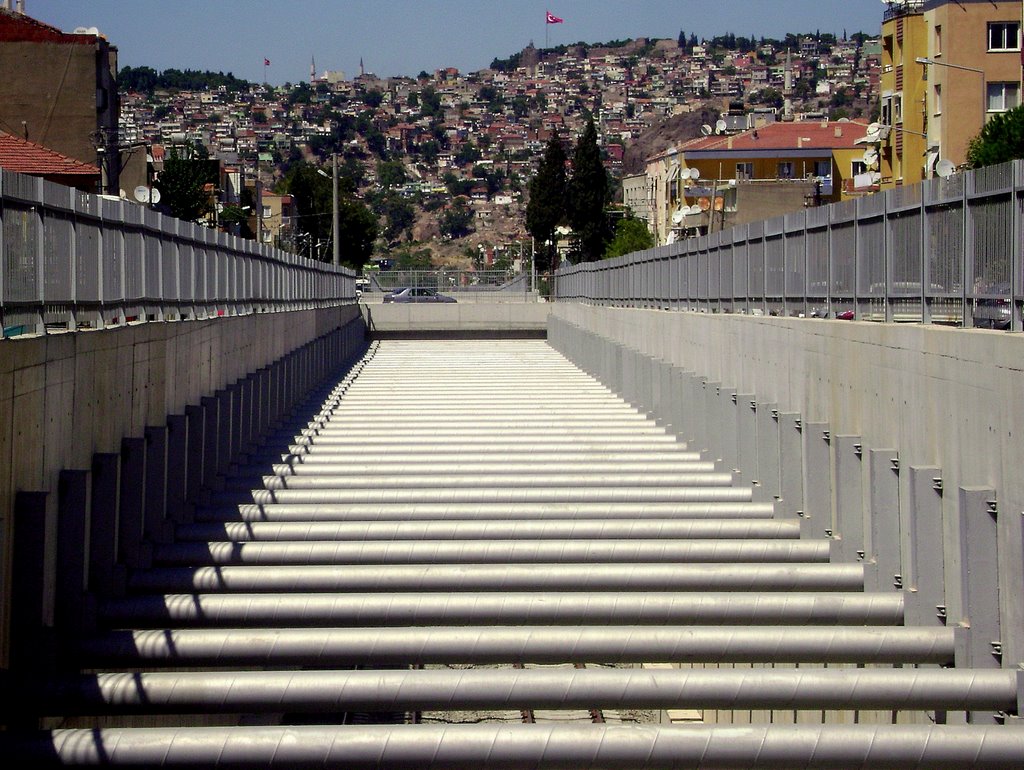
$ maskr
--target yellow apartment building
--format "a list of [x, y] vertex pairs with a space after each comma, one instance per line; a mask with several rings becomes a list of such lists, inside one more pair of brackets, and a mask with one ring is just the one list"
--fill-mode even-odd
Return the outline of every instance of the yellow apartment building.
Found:
[[864, 141], [869, 125], [863, 121], [801, 121], [771, 123], [733, 135], [712, 135], [695, 138], [647, 160], [649, 226], [657, 245], [795, 211], [805, 207], [827, 204], [870, 191], [871, 187], [856, 190], [855, 179], [864, 177]]

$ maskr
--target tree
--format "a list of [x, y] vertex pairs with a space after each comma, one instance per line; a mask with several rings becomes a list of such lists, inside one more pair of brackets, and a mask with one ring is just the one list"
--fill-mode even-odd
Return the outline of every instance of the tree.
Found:
[[161, 195], [162, 204], [176, 218], [187, 221], [195, 222], [214, 210], [213, 198], [206, 189], [207, 184], [217, 184], [218, 178], [215, 164], [210, 164], [208, 153], [203, 145], [186, 145], [180, 153], [177, 147], [173, 147], [164, 162], [164, 166], [155, 184]]
[[632, 216], [628, 216], [618, 221], [615, 230], [615, 235], [605, 251], [604, 258], [608, 259], [651, 248], [654, 244], [653, 238], [645, 222]]
[[390, 245], [397, 242], [404, 236], [411, 236], [412, 228], [415, 222], [415, 211], [412, 204], [393, 194], [386, 197], [380, 206], [386, 221], [384, 236]]
[[970, 167], [975, 168], [1001, 163], [1015, 159], [1024, 158], [1024, 104], [1006, 112], [994, 115], [977, 135], [969, 143], [966, 160]]
[[383, 161], [378, 163], [377, 171], [378, 181], [382, 188], [386, 191], [393, 187], [397, 187], [403, 185], [408, 179], [405, 168], [401, 161], [396, 160], [394, 161]]
[[567, 188], [566, 165], [566, 152], [560, 139], [556, 136], [549, 141], [537, 173], [529, 183], [529, 200], [526, 210], [526, 227], [538, 246], [538, 267], [542, 270], [552, 269], [555, 244], [554, 230], [565, 217], [566, 213], [565, 203]]
[[573, 160], [573, 173], [568, 185], [568, 206], [569, 222], [578, 237], [579, 258], [584, 261], [596, 261], [603, 257], [610, 234], [605, 208], [609, 198], [609, 187], [607, 173], [602, 162], [595, 126], [592, 117], [577, 143]]
[[474, 212], [463, 198], [457, 198], [441, 217], [439, 225], [442, 236], [453, 239], [463, 238], [473, 232], [472, 224]]
[[[333, 214], [332, 185], [330, 178], [319, 175], [314, 165], [307, 163], [299, 163], [291, 169], [283, 186], [293, 197], [298, 213], [296, 232], [312, 245], [320, 244], [320, 248], [309, 248], [309, 256], [331, 255], [332, 219]], [[339, 198], [338, 212], [340, 249], [342, 262], [356, 269], [360, 269], [372, 253], [373, 245], [378, 233], [377, 219], [361, 201], [347, 194]]]

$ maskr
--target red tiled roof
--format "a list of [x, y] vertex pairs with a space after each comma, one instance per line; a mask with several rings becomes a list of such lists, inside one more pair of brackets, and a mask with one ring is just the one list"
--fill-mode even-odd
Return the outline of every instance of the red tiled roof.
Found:
[[868, 123], [858, 121], [839, 122], [835, 121], [813, 121], [799, 122], [777, 122], [730, 136], [716, 135], [696, 138], [682, 144], [678, 149], [683, 152], [710, 151], [748, 152], [805, 149], [851, 149], [857, 146], [853, 143], [867, 134]]
[[74, 175], [83, 175], [100, 176], [100, 168], [71, 158], [43, 146], [0, 131], [0, 167], [9, 171], [37, 176]]

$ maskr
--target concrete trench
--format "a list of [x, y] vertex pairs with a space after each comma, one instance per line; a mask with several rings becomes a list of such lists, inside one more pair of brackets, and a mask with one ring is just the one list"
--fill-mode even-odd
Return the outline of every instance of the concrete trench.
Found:
[[71, 670], [39, 685], [30, 701], [53, 731], [0, 735], [0, 754], [38, 763], [426, 767], [583, 767], [768, 766], [865, 764], [1011, 766], [1024, 760], [1024, 731], [961, 723], [974, 711], [1015, 712], [1022, 688], [1019, 671], [954, 669], [954, 629], [905, 626], [902, 593], [866, 591], [863, 564], [835, 562], [829, 540], [801, 537], [798, 521], [776, 517], [774, 506], [586, 375], [541, 340], [421, 340], [375, 342], [298, 434], [284, 437], [275, 463], [237, 467], [169, 543], [154, 547], [152, 565], [130, 571], [125, 595], [100, 599], [97, 631], [78, 641]]

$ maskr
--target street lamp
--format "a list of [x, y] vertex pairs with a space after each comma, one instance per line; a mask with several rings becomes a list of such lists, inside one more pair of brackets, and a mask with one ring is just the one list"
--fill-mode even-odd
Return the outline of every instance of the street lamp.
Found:
[[339, 232], [338, 209], [338, 176], [337, 153], [332, 153], [332, 174], [329, 175], [321, 169], [317, 168], [317, 173], [323, 177], [332, 179], [332, 220], [333, 264], [336, 266], [340, 265], [340, 251]]
[[984, 129], [987, 103], [987, 96], [985, 87], [985, 70], [983, 69], [936, 60], [926, 57], [916, 57], [915, 62], [925, 66], [932, 65], [964, 71], [971, 72], [981, 75], [982, 84], [981, 93], [981, 117], [980, 128]]

